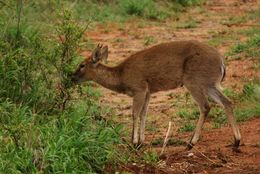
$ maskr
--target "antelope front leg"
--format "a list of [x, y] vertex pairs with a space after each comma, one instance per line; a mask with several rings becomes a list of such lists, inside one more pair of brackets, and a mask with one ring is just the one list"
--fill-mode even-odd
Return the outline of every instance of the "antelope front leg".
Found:
[[132, 143], [135, 145], [139, 145], [138, 142], [138, 118], [140, 115], [142, 111], [145, 101], [146, 96], [146, 92], [139, 92], [135, 94], [133, 100], [133, 111], [132, 115], [133, 117], [133, 121], [132, 138]]
[[150, 96], [149, 92], [147, 92], [146, 95], [144, 104], [142, 110], [140, 114], [140, 133], [139, 140], [139, 144], [142, 144], [144, 142], [145, 136], [145, 124], [146, 118], [148, 107]]

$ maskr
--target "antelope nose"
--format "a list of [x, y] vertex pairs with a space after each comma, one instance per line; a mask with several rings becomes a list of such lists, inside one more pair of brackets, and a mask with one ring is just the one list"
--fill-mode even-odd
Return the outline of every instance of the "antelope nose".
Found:
[[74, 74], [72, 76], [71, 74], [71, 78], [70, 76], [72, 82], [75, 83], [77, 82], [77, 80]]

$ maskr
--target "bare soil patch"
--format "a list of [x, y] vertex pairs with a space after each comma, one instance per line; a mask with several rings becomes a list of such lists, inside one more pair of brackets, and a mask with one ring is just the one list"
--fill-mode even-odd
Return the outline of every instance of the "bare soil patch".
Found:
[[[254, 119], [239, 125], [243, 136], [241, 148], [241, 153], [233, 152], [231, 147], [229, 145], [233, 142], [231, 129], [228, 127], [224, 127], [220, 129], [214, 129], [209, 131], [205, 131], [202, 133], [202, 137], [199, 142], [192, 150], [188, 151], [185, 146], [168, 146], [165, 152], [157, 166], [153, 166], [141, 164], [130, 164], [127, 166], [127, 170], [134, 173], [172, 173], [176, 174], [189, 173], [200, 173], [204, 174], [211, 173], [229, 173], [258, 174], [260, 170], [260, 119]], [[191, 136], [188, 134], [182, 134], [178, 136], [178, 139], [184, 139]], [[157, 148], [158, 152], [161, 149]]]

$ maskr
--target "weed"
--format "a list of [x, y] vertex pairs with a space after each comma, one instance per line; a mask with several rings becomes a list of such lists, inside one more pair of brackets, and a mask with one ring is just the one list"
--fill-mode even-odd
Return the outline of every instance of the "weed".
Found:
[[132, 15], [142, 17], [149, 19], [162, 20], [166, 18], [166, 17], [170, 15], [164, 11], [159, 9], [160, 5], [152, 0], [145, 0], [141, 1], [135, 0], [121, 0], [120, 3], [121, 10], [122, 12], [128, 15]]
[[215, 108], [211, 108], [209, 115], [209, 117], [213, 118], [213, 128], [219, 128], [227, 123], [227, 121], [225, 113], [223, 109], [218, 107], [213, 107]]
[[148, 46], [152, 44], [156, 43], [156, 39], [152, 36], [146, 36], [144, 39], [144, 45], [147, 46]]
[[180, 109], [177, 113], [178, 116], [183, 119], [192, 120], [197, 119], [199, 115], [199, 111], [198, 110], [194, 110], [190, 111], [186, 109]]
[[235, 114], [237, 118], [238, 121], [245, 121], [250, 119], [254, 117], [260, 116], [260, 109], [259, 105], [260, 97], [260, 86], [258, 82], [255, 83], [251, 82], [252, 83], [245, 84], [243, 90], [242, 94], [240, 96], [242, 102], [239, 104], [242, 106], [237, 107], [235, 110]]
[[119, 42], [117, 43], [122, 42], [125, 41], [121, 38], [117, 38], [116, 37], [115, 42]]
[[232, 99], [233, 100], [238, 100], [240, 98], [238, 93], [234, 92], [231, 88], [226, 88], [223, 90], [223, 94], [228, 97]]
[[223, 22], [222, 20], [222, 24], [225, 25], [229, 26], [236, 25], [243, 23], [246, 21], [246, 17], [244, 16], [240, 17], [240, 16], [236, 17], [229, 17], [229, 18], [224, 20]]
[[198, 22], [191, 18], [189, 19], [188, 20], [177, 23], [174, 27], [177, 29], [183, 29], [196, 28], [198, 24]]
[[162, 145], [164, 141], [163, 138], [157, 138], [151, 141], [151, 145], [155, 146], [160, 145]]
[[225, 30], [221, 31], [210, 31], [209, 34], [211, 35], [211, 39], [207, 42], [211, 45], [214, 46], [218, 46], [220, 45], [233, 43], [234, 41], [238, 41], [239, 39], [238, 35], [236, 33], [227, 31], [228, 30]]
[[255, 27], [250, 27], [252, 28], [240, 30], [239, 29], [238, 34], [246, 35], [244, 36], [251, 37], [255, 35], [260, 35], [260, 29]]
[[173, 0], [174, 3], [174, 1], [182, 5], [183, 6], [188, 6], [197, 5], [203, 2], [200, 0]]
[[178, 132], [191, 132], [195, 129], [195, 125], [191, 123], [188, 123], [184, 124], [184, 126], [180, 127], [178, 130]]
[[172, 139], [169, 139], [167, 144], [173, 146], [179, 146], [186, 145], [186, 142], [184, 141], [171, 138]]
[[258, 9], [249, 11], [248, 15], [248, 19], [252, 20], [256, 20], [260, 18], [260, 12], [259, 7]]
[[253, 108], [238, 108], [234, 110], [236, 118], [236, 119], [238, 122], [245, 121], [246, 121], [255, 116], [256, 112], [255, 114], [255, 109]]
[[153, 124], [147, 124], [147, 130], [153, 132], [158, 132], [158, 128]]
[[232, 46], [230, 50], [226, 55], [235, 57], [233, 56], [243, 55], [245, 57], [249, 57], [253, 59], [254, 59], [259, 62], [260, 60], [260, 50], [258, 49], [260, 45], [260, 36], [257, 31], [256, 34], [252, 35], [246, 42], [242, 43], [238, 43]]
[[[244, 87], [242, 93], [236, 93], [229, 89], [224, 90], [224, 94], [229, 97], [234, 101], [234, 114], [236, 118], [236, 120], [240, 122], [242, 121], [246, 121], [254, 117], [256, 117], [260, 116], [260, 108], [258, 102], [259, 104], [260, 94], [260, 89], [257, 81], [256, 83], [251, 82], [249, 83], [244, 85]], [[210, 109], [209, 117], [213, 118], [213, 126], [214, 128], [218, 128], [227, 123], [227, 121], [225, 113], [223, 109], [218, 107], [214, 107]]]
[[132, 15], [142, 16], [144, 13], [144, 12], [146, 5], [150, 3], [148, 0], [142, 1], [141, 2], [136, 0], [123, 0], [122, 2], [121, 0], [121, 5], [123, 9], [124, 9], [127, 14]]
[[146, 151], [143, 156], [143, 159], [146, 163], [154, 165], [159, 161], [159, 157], [156, 151]]

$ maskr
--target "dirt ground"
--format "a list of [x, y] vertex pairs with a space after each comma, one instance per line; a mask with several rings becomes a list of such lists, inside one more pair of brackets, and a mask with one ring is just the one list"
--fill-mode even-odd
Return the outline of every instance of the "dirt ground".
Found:
[[[260, 143], [259, 145], [260, 137], [260, 119], [254, 119], [247, 122], [240, 124], [241, 133], [243, 137], [242, 142], [241, 149], [241, 153], [233, 152], [230, 146], [232, 142], [232, 133], [230, 127], [224, 127], [219, 129], [215, 129], [208, 131], [204, 131], [202, 137], [196, 146], [192, 150], [188, 151], [185, 145], [176, 147], [172, 146], [168, 146], [166, 150], [165, 155], [161, 157], [161, 161], [159, 163], [156, 167], [148, 165], [144, 165], [130, 164], [127, 167], [128, 171], [135, 173], [146, 173], [153, 174], [151, 173], [166, 174], [198, 173], [205, 174], [217, 173], [222, 174], [222, 173], [239, 174], [260, 174]], [[185, 133], [178, 136], [177, 135], [177, 139], [183, 139], [190, 138], [190, 133], [188, 134]], [[161, 148], [156, 148], [160, 152]]]
[[[115, 65], [123, 60], [133, 53], [159, 43], [178, 40], [197, 40], [206, 42], [212, 38], [212, 32], [219, 32], [250, 28], [257, 25], [249, 20], [239, 24], [231, 25], [226, 25], [222, 22], [230, 17], [237, 17], [245, 15], [249, 11], [260, 7], [260, 2], [255, 0], [210, 0], [202, 7], [195, 7], [189, 10], [181, 16], [179, 21], [168, 20], [162, 23], [155, 22], [137, 21], [133, 20], [122, 26], [115, 24], [100, 25], [96, 31], [90, 31], [86, 34], [96, 43], [101, 43], [109, 45], [109, 65]], [[241, 153], [232, 152], [231, 147], [225, 147], [232, 143], [233, 138], [231, 129], [227, 126], [219, 129], [207, 129], [202, 132], [202, 138], [195, 147], [190, 151], [185, 150], [185, 146], [168, 146], [165, 150], [165, 154], [156, 166], [131, 164], [125, 166], [127, 171], [134, 173], [201, 173], [205, 174], [210, 173], [246, 173], [255, 174], [260, 173], [260, 117], [254, 119], [240, 124], [242, 139]], [[146, 143], [148, 144], [156, 137], [164, 137], [169, 121], [174, 121], [173, 116], [175, 109], [172, 104], [176, 101], [174, 96], [185, 93], [184, 87], [170, 91], [160, 92], [152, 96], [148, 112], [147, 125], [158, 128], [156, 132], [149, 130], [146, 131]], [[229, 87], [237, 91], [241, 91], [246, 79], [251, 79], [256, 76], [260, 77], [259, 72], [255, 72], [253, 68], [253, 63], [250, 59], [230, 60], [227, 65], [227, 75], [222, 87]], [[132, 123], [131, 112], [131, 98], [108, 90], [98, 86], [103, 94], [102, 101], [102, 105], [107, 105], [115, 109], [118, 116], [117, 121], [124, 124], [130, 133]], [[177, 29], [173, 27], [176, 23], [186, 20], [193, 17], [198, 23], [196, 27], [192, 28], [181, 28]], [[192, 133], [173, 133], [175, 138], [186, 141], [190, 138]], [[224, 43], [217, 47], [223, 55], [233, 43]], [[160, 151], [161, 147], [151, 147], [153, 150]], [[173, 131], [177, 131], [177, 126], [173, 124]], [[87, 56], [90, 52], [84, 52], [81, 54]], [[245, 38], [241, 37], [241, 41]]]

